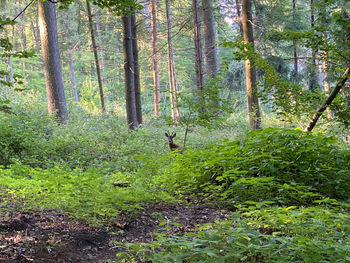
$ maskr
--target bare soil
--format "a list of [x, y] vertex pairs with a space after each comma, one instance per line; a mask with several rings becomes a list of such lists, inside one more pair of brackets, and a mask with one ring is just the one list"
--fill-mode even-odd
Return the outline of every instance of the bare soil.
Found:
[[[0, 262], [32, 262], [45, 263], [58, 262], [62, 263], [69, 262], [106, 262], [110, 260], [116, 260], [116, 254], [122, 250], [116, 246], [115, 242], [127, 243], [132, 242], [152, 242], [156, 233], [167, 231], [168, 234], [182, 234], [193, 231], [196, 226], [216, 220], [226, 220], [229, 212], [203, 205], [189, 206], [178, 206], [159, 204], [154, 204], [147, 206], [136, 214], [129, 215], [125, 214], [120, 216], [107, 226], [94, 226], [82, 220], [73, 219], [61, 211], [53, 210], [39, 210], [24, 212], [10, 212], [0, 215]], [[168, 229], [160, 225], [160, 221], [167, 222]], [[180, 223], [175, 225], [171, 222]]]

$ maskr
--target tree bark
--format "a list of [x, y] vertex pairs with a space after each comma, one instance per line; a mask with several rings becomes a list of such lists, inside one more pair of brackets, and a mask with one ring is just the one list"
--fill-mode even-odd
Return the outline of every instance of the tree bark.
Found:
[[158, 54], [158, 47], [157, 28], [156, 7], [156, 2], [155, 0], [151, 0], [150, 3], [151, 24], [152, 32], [152, 57], [153, 71], [154, 93], [154, 112], [155, 116], [159, 116], [160, 112], [159, 97], [160, 88], [159, 79], [159, 75]]
[[90, 31], [91, 35], [92, 45], [95, 61], [96, 70], [97, 74], [99, 89], [100, 97], [102, 112], [105, 112], [105, 103], [104, 98], [103, 87], [102, 83], [101, 74], [98, 56], [97, 47], [95, 39], [95, 35], [93, 26], [92, 15], [89, 1], [87, 0], [86, 1], [87, 8], [89, 23]]
[[172, 23], [170, 11], [169, 0], [166, 0], [166, 10], [167, 22], [168, 44], [168, 52], [169, 84], [169, 91], [170, 99], [171, 113], [173, 122], [178, 122], [180, 118], [180, 112], [179, 108], [177, 104], [177, 85], [174, 60], [173, 54], [172, 39]]
[[143, 121], [142, 118], [142, 107], [141, 96], [140, 77], [140, 73], [139, 58], [138, 54], [137, 33], [137, 29], [136, 18], [135, 13], [131, 13], [131, 21], [132, 39], [132, 43], [134, 62], [134, 67], [133, 71], [135, 83], [135, 96], [136, 110], [138, 125], [141, 125]]
[[195, 53], [195, 61], [196, 77], [197, 91], [199, 92], [203, 91], [203, 58], [202, 54], [201, 33], [201, 23], [199, 5], [199, 0], [193, 0], [193, 5], [194, 27], [194, 33]]
[[100, 51], [101, 57], [101, 63], [100, 67], [102, 71], [103, 78], [103, 83], [106, 84], [108, 83], [108, 79], [107, 78], [104, 74], [105, 68], [105, 59], [103, 47], [103, 43], [101, 33], [100, 24], [99, 20], [98, 11], [96, 7], [94, 7], [94, 11], [96, 27], [96, 31], [99, 45], [98, 47]]
[[237, 15], [239, 27], [240, 29], [241, 35], [243, 35], [243, 31], [241, 18], [241, 14], [239, 0], [235, 0], [236, 8]]
[[[310, 77], [310, 81], [309, 88], [311, 91], [315, 91], [317, 87], [317, 83], [316, 64], [316, 51], [315, 53], [312, 49], [312, 65]], [[310, 14], [311, 29], [313, 30], [315, 26], [314, 9], [314, 0], [310, 0], [310, 8], [311, 16]]]
[[134, 59], [132, 37], [132, 29], [131, 16], [122, 16], [123, 40], [124, 59], [125, 85], [126, 110], [127, 118], [127, 122], [130, 130], [135, 130], [138, 126], [137, 114], [136, 105], [135, 86], [134, 69]]
[[[248, 111], [251, 131], [252, 130], [261, 128], [261, 119], [260, 114], [259, 103], [258, 98], [256, 92], [256, 68], [252, 65], [252, 61], [247, 57], [245, 59], [246, 83], [247, 94], [248, 100]], [[251, 0], [242, 0], [242, 12], [241, 17], [243, 33], [243, 36], [245, 44], [249, 44], [254, 47], [253, 27], [251, 23], [252, 17]]]
[[347, 68], [343, 74], [343, 75], [334, 88], [330, 94], [327, 98], [322, 104], [316, 111], [316, 112], [313, 116], [310, 122], [305, 130], [308, 131], [312, 131], [321, 115], [332, 102], [337, 95], [344, 86], [349, 77], [349, 68]]
[[69, 63], [72, 80], [72, 89], [74, 97], [75, 102], [79, 102], [78, 94], [77, 89], [76, 77], [75, 73], [73, 56], [72, 49], [72, 44], [70, 32], [71, 32], [69, 20], [69, 15], [67, 11], [66, 12], [66, 19], [65, 23], [67, 40], [69, 57]]
[[[294, 76], [297, 81], [298, 75], [298, 65], [297, 48], [297, 41], [295, 40], [293, 40], [293, 46], [294, 62]], [[293, 22], [295, 23], [296, 17], [295, 19], [296, 7], [296, 0], [293, 0], [292, 6], [293, 10]]]
[[38, 1], [38, 13], [40, 29], [41, 47], [44, 65], [44, 70], [48, 103], [48, 111], [50, 115], [55, 114], [57, 121], [62, 123], [66, 121], [68, 117], [62, 77], [61, 66], [58, 42], [56, 18], [55, 9], [55, 5], [49, 1]]
[[206, 70], [207, 76], [211, 78], [215, 78], [218, 71], [218, 67], [217, 50], [216, 41], [215, 22], [213, 14], [213, 4], [212, 0], [202, 0], [203, 17], [204, 27], [205, 52], [206, 62]]
[[32, 22], [31, 20], [30, 25], [32, 32], [33, 37], [35, 41], [35, 46], [38, 52], [40, 52], [40, 37], [37, 32], [37, 26], [34, 25], [33, 20]]

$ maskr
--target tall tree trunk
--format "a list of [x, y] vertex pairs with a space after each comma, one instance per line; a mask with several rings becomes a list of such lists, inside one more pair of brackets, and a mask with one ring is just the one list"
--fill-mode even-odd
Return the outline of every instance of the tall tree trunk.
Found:
[[38, 31], [37, 26], [34, 25], [33, 20], [32, 22], [31, 20], [30, 25], [32, 32], [33, 37], [35, 41], [35, 46], [38, 52], [40, 52], [40, 37], [38, 33], [36, 32]]
[[136, 105], [135, 86], [134, 71], [134, 59], [132, 37], [132, 29], [131, 16], [122, 16], [123, 40], [124, 59], [125, 85], [125, 92], [126, 104], [127, 122], [130, 130], [135, 130], [138, 126], [137, 114]]
[[[21, 39], [21, 46], [22, 50], [27, 50], [27, 38], [25, 30], [25, 25], [21, 24], [19, 24], [20, 33]], [[27, 64], [24, 60], [22, 64], [23, 65], [23, 69], [25, 70], [29, 67], [27, 67]], [[23, 18], [24, 20], [24, 17]]]
[[[297, 41], [295, 40], [293, 40], [293, 47], [294, 63], [294, 76], [297, 81], [298, 78], [298, 65], [297, 48]], [[296, 0], [293, 0], [292, 6], [293, 10], [293, 22], [296, 23], [296, 16], [295, 18], [296, 10]]]
[[[212, 0], [202, 0], [203, 19], [204, 25], [204, 34], [206, 66], [206, 74], [208, 79], [215, 78], [217, 74], [218, 70], [218, 66], [217, 51], [216, 41], [215, 22], [213, 12], [213, 4]], [[219, 90], [213, 90], [213, 97], [212, 102], [217, 105], [219, 105]], [[216, 110], [213, 112], [217, 113], [218, 111]]]
[[241, 14], [239, 0], [235, 0], [236, 8], [237, 15], [239, 27], [240, 29], [241, 35], [243, 35], [243, 31], [241, 18]]
[[194, 33], [195, 53], [195, 61], [196, 77], [197, 91], [199, 92], [203, 91], [203, 58], [202, 53], [201, 32], [201, 21], [200, 17], [199, 0], [193, 0], [193, 4], [194, 27]]
[[95, 59], [95, 63], [98, 81], [100, 97], [102, 112], [105, 112], [105, 106], [103, 88], [102, 83], [101, 74], [98, 56], [97, 49], [97, 47], [95, 39], [95, 35], [93, 26], [92, 15], [89, 1], [87, 0], [86, 0], [87, 8], [89, 23], [90, 30], [92, 43], [92, 46]]
[[67, 11], [66, 12], [66, 19], [65, 23], [67, 40], [68, 46], [69, 59], [69, 63], [72, 81], [72, 89], [74, 97], [75, 102], [79, 102], [78, 94], [77, 89], [76, 77], [75, 73], [73, 56], [72, 49], [72, 44], [70, 32], [71, 32], [69, 20], [69, 15]]
[[215, 22], [213, 14], [213, 4], [212, 0], [202, 0], [203, 17], [204, 27], [205, 52], [206, 62], [206, 72], [209, 78], [215, 78], [218, 71], [218, 67], [217, 50], [216, 41]]
[[137, 29], [136, 18], [135, 13], [131, 13], [131, 21], [132, 39], [132, 43], [134, 62], [134, 67], [133, 71], [135, 83], [135, 96], [136, 110], [138, 125], [142, 124], [143, 120], [142, 119], [142, 108], [141, 95], [140, 78], [140, 74], [139, 59], [138, 54], [137, 33]]
[[[316, 52], [312, 50], [312, 62], [311, 69], [310, 80], [309, 89], [312, 91], [316, 90], [317, 86], [317, 76], [316, 72], [317, 68], [316, 63]], [[311, 16], [310, 14], [311, 29], [313, 30], [315, 26], [314, 9], [314, 0], [310, 0], [310, 8]]]
[[169, 0], [166, 0], [166, 10], [167, 22], [168, 44], [168, 57], [169, 79], [169, 87], [170, 99], [171, 113], [173, 122], [178, 122], [180, 119], [180, 112], [179, 108], [177, 104], [177, 85], [174, 60], [173, 54], [172, 39], [172, 23], [170, 11]]
[[108, 83], [108, 80], [104, 73], [105, 69], [105, 58], [104, 54], [102, 38], [101, 33], [100, 23], [99, 20], [98, 11], [96, 7], [94, 7], [94, 11], [96, 27], [96, 31], [98, 39], [100, 53], [101, 55], [101, 63], [100, 67], [102, 71], [103, 79], [103, 83], [106, 84]]
[[41, 43], [41, 47], [44, 65], [44, 70], [48, 103], [48, 110], [49, 114], [56, 114], [57, 120], [62, 123], [66, 121], [68, 117], [62, 77], [61, 66], [58, 42], [55, 6], [51, 1], [38, 1], [38, 13], [40, 29]]
[[[252, 61], [247, 57], [245, 59], [246, 83], [247, 94], [248, 100], [248, 110], [251, 130], [257, 129], [261, 129], [261, 119], [260, 114], [259, 103], [258, 98], [256, 92], [256, 68], [252, 65]], [[242, 0], [242, 12], [241, 17], [243, 33], [244, 42], [253, 46], [254, 47], [253, 27], [251, 22], [252, 20], [252, 15], [251, 0]]]
[[155, 0], [151, 0], [150, 3], [151, 24], [152, 32], [152, 57], [153, 71], [154, 93], [154, 112], [155, 116], [159, 116], [160, 112], [159, 113], [160, 108], [159, 101], [160, 86], [159, 81], [159, 76], [158, 55], [158, 49], [157, 28], [156, 7], [156, 2]]
[[[343, 41], [344, 46], [348, 45], [348, 44], [350, 40], [350, 32], [344, 32]], [[346, 93], [345, 95], [346, 99], [346, 105], [349, 109], [350, 107], [350, 88], [349, 88]], [[349, 15], [347, 10], [343, 9], [343, 18], [347, 19], [347, 20], [349, 19]]]
[[[330, 92], [330, 87], [329, 74], [328, 76], [329, 71], [329, 67], [328, 63], [329, 63], [328, 55], [328, 51], [325, 49], [322, 51], [323, 55], [323, 83], [320, 84], [321, 85], [323, 84], [324, 92], [327, 97], [329, 96]], [[322, 17], [320, 22], [323, 27], [327, 29], [328, 26], [325, 21], [327, 20], [327, 7], [323, 5], [323, 12]], [[329, 106], [326, 110], [327, 112], [327, 117], [330, 121], [332, 118], [332, 112]], [[324, 31], [322, 36], [325, 43], [329, 37], [328, 33]]]

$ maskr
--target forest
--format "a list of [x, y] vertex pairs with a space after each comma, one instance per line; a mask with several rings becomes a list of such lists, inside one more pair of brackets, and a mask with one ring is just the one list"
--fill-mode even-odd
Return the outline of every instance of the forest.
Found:
[[145, 262], [166, 263], [217, 262], [221, 263], [246, 262], [350, 262], [350, 0], [344, 0], [74, 0], [0, 0], [0, 262]]

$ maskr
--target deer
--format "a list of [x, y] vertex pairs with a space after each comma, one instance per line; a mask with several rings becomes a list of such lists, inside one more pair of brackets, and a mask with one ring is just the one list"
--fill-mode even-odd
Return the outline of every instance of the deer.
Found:
[[181, 154], [182, 154], [182, 151], [178, 148], [180, 148], [180, 146], [174, 143], [173, 140], [176, 136], [176, 133], [175, 132], [171, 133], [170, 132], [166, 132], [165, 135], [168, 139], [168, 144], [170, 148], [171, 151], [175, 151]]
[[182, 153], [187, 149], [185, 148], [187, 136], [189, 128], [189, 123], [192, 112], [193, 111], [190, 111], [188, 116], [186, 128], [184, 140], [183, 145], [183, 147], [174, 143], [173, 140], [176, 136], [176, 133], [174, 132], [170, 133], [169, 131], [165, 133], [165, 135], [168, 139], [168, 144], [170, 148], [170, 150], [180, 154], [184, 154]]

